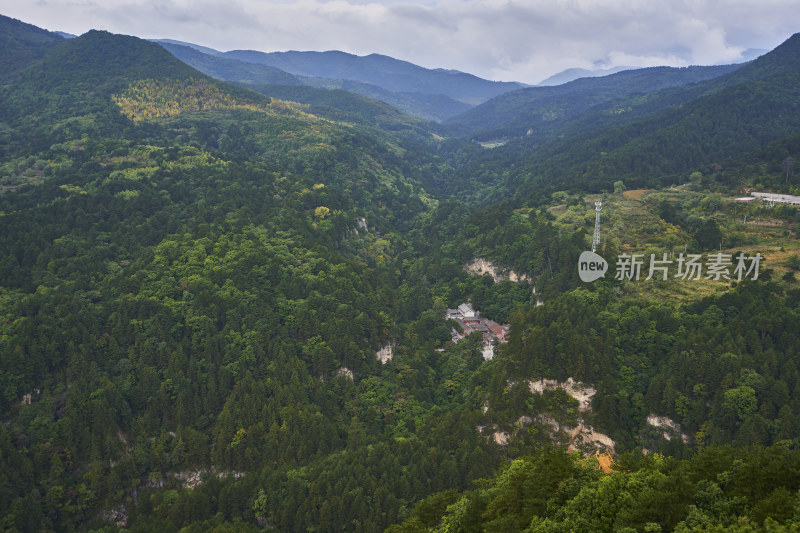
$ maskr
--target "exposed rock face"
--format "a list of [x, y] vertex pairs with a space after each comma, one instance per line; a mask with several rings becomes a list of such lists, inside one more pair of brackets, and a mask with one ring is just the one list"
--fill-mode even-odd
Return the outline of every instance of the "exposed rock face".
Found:
[[568, 442], [568, 451], [573, 451], [578, 450], [584, 452], [584, 455], [590, 455], [595, 451], [604, 449], [613, 452], [615, 447], [615, 442], [608, 436], [602, 433], [595, 431], [593, 427], [584, 423], [580, 418], [578, 425], [574, 427], [560, 424], [554, 419], [544, 414], [540, 414], [535, 419], [537, 423], [543, 426], [547, 426], [554, 435], [560, 433]]
[[497, 268], [488, 260], [481, 258], [477, 258], [463, 267], [469, 273], [475, 275], [481, 275], [488, 273], [492, 276], [495, 282], [504, 281], [506, 280], [514, 282], [526, 281], [530, 283], [530, 278], [525, 274], [519, 274], [511, 270], [504, 271]]
[[662, 435], [668, 441], [672, 439], [672, 437], [676, 435], [680, 437], [684, 443], [689, 443], [689, 437], [681, 431], [680, 425], [667, 417], [662, 417], [652, 414], [647, 417], [647, 423], [650, 425], [663, 430]]
[[[522, 414], [514, 424], [515, 428], [511, 433], [502, 430], [495, 424], [488, 426], [476, 426], [479, 432], [489, 429], [484, 435], [493, 440], [498, 445], [505, 446], [517, 431], [521, 431], [533, 424], [549, 432], [552, 441], [567, 444], [569, 451], [579, 451], [585, 456], [589, 456], [603, 450], [614, 454], [616, 442], [607, 435], [597, 431], [590, 425], [585, 422], [582, 416], [578, 417], [576, 426], [559, 423], [556, 419], [546, 413], [541, 413], [531, 416]], [[547, 379], [531, 380], [527, 382], [531, 392], [540, 394], [547, 390], [562, 389], [579, 403], [579, 412], [584, 413], [591, 412], [591, 401], [596, 392], [594, 387], [576, 381], [572, 378], [568, 378], [565, 382]], [[488, 410], [489, 406], [487, 402], [482, 409], [485, 414]], [[513, 385], [513, 381], [506, 384]]]
[[557, 388], [561, 388], [579, 402], [579, 408], [582, 412], [590, 410], [591, 401], [596, 392], [595, 388], [575, 381], [571, 376], [567, 381], [562, 383], [555, 380], [543, 379], [536, 381], [529, 380], [529, 386], [532, 393], [541, 393], [547, 390], [553, 390]]
[[113, 509], [105, 511], [102, 514], [103, 519], [109, 522], [111, 522], [120, 527], [126, 527], [128, 520], [128, 512], [126, 506], [120, 506]]
[[569, 451], [576, 450], [582, 450], [588, 447], [591, 447], [599, 450], [604, 448], [614, 453], [615, 442], [608, 436], [602, 433], [595, 431], [591, 426], [585, 425], [581, 422], [577, 427], [569, 431], [570, 441], [568, 448]]
[[[583, 418], [578, 418], [578, 425], [574, 427], [559, 424], [556, 420], [544, 414], [536, 416], [536, 421], [545, 426], [549, 426], [553, 433], [563, 432], [568, 440], [568, 451], [579, 450], [591, 455], [592, 451], [604, 449], [614, 452], [615, 442], [608, 436], [595, 430], [592, 426], [585, 424]], [[540, 394], [547, 390], [562, 389], [579, 402], [579, 411], [584, 412], [591, 412], [591, 401], [596, 392], [596, 388], [577, 382], [571, 377], [565, 382], [560, 382], [556, 380], [542, 379], [535, 381], [531, 380], [528, 382], [531, 392]]]
[[507, 444], [510, 436], [507, 432], [501, 431], [496, 431], [493, 435], [495, 442], [499, 445], [503, 446]]
[[384, 364], [389, 361], [393, 358], [393, 344], [388, 344], [383, 346], [382, 346], [380, 350], [376, 352], [376, 356], [379, 361]]
[[482, 355], [483, 359], [487, 361], [492, 359], [494, 355], [494, 346], [491, 344], [484, 344], [482, 350]]
[[202, 477], [205, 472], [201, 470], [187, 470], [187, 471], [176, 473], [175, 476], [181, 483], [183, 487], [193, 490], [199, 486], [203, 481]]
[[342, 367], [337, 370], [336, 375], [348, 378], [351, 380], [355, 379], [354, 378], [354, 374], [351, 370], [346, 367]]
[[357, 220], [356, 224], [358, 224], [353, 229], [357, 236], [358, 235], [362, 232], [367, 233], [368, 231], [367, 223], [365, 218], [362, 217]]
[[34, 399], [38, 398], [42, 391], [38, 388], [34, 388], [32, 391], [24, 395], [22, 399], [22, 405], [32, 405]]

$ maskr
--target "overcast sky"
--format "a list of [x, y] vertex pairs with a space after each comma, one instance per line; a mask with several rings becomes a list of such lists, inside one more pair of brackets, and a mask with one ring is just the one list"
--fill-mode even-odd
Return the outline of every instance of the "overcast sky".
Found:
[[304, 50], [340, 50], [361, 55], [380, 53], [431, 68], [453, 68], [493, 80], [516, 81], [533, 84], [564, 69], [574, 67], [596, 69], [623, 66], [636, 67], [662, 65], [680, 66], [738, 62], [746, 49], [772, 49], [800, 29], [800, 0], [381, 0], [265, 0], [0, 0], [0, 13], [51, 30], [79, 34], [94, 28], [146, 38], [170, 38], [208, 46], [217, 50], [250, 49], [263, 51]]

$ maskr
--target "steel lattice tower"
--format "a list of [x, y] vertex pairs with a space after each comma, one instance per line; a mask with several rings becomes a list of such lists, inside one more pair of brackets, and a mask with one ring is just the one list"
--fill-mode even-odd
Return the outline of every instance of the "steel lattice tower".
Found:
[[592, 244], [592, 252], [595, 252], [600, 240], [600, 212], [602, 208], [602, 201], [596, 201], [595, 204], [596, 215], [594, 231], [593, 239]]

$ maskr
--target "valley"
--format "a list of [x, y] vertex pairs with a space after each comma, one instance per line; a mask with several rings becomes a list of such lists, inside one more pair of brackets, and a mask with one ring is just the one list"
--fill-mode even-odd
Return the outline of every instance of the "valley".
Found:
[[[14, 19], [0, 18], [0, 313], [0, 531], [388, 531], [794, 531], [800, 523], [800, 211], [792, 203], [735, 200], [756, 193], [800, 195], [790, 162], [800, 157], [798, 122], [799, 35], [745, 65], [633, 69], [548, 87], [492, 82], [456, 71], [431, 70], [375, 54], [227, 52], [95, 31], [69, 39]], [[613, 274], [621, 257], [738, 254], [762, 258], [758, 276], [687, 279], [674, 275], [637, 280]], [[602, 201], [598, 254], [610, 263], [607, 275], [588, 284], [578, 277], [578, 256], [592, 247], [596, 201]]]

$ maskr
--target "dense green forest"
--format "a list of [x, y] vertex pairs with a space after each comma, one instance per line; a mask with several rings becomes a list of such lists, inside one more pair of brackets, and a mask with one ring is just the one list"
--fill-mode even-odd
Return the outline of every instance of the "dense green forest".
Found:
[[[759, 61], [690, 87], [652, 92], [653, 114], [623, 123], [594, 122], [595, 128], [527, 151], [524, 139], [490, 150], [363, 96], [290, 85], [232, 86], [194, 70], [154, 43], [95, 30], [70, 41], [2, 16], [3, 51], [0, 96], [0, 531], [650, 531], [793, 530], [800, 521], [798, 454], [800, 443], [800, 294], [794, 274], [800, 270], [797, 208], [735, 204], [726, 198], [744, 186], [796, 193], [791, 163], [800, 153], [791, 119], [764, 112], [769, 107], [788, 112], [797, 70], [796, 37]], [[606, 279], [582, 285], [576, 271], [577, 256], [589, 247], [596, 199], [605, 201], [601, 254], [612, 263], [621, 252], [763, 252], [766, 267], [757, 281], [684, 283]], [[488, 361], [480, 333], [455, 342], [445, 311], [465, 302], [511, 330]], [[689, 127], [707, 137], [705, 122], [723, 103], [734, 117], [722, 119], [715, 152], [673, 163], [668, 139], [684, 139]], [[579, 158], [563, 146], [603, 145], [616, 134], [607, 159]], [[614, 473], [602, 473], [593, 453], [604, 448], [614, 453]], [[633, 98], [628, 91], [610, 88], [605, 103]], [[652, 184], [656, 190], [625, 195], [625, 185]], [[498, 271], [480, 274], [468, 268], [478, 258]], [[569, 169], [563, 180], [552, 180], [547, 165]], [[591, 123], [594, 102], [588, 99], [580, 119]], [[578, 382], [589, 394], [581, 401], [569, 384]], [[752, 121], [749, 138], [737, 134], [743, 121]], [[642, 166], [625, 163], [626, 149]]]
[[796, 451], [780, 446], [765, 448], [736, 448], [728, 446], [711, 446], [701, 450], [689, 460], [680, 461], [659, 454], [643, 455], [634, 451], [618, 457], [612, 474], [602, 474], [594, 457], [584, 459], [557, 449], [544, 449], [535, 455], [518, 458], [505, 465], [495, 479], [483, 481], [476, 489], [461, 494], [454, 491], [441, 492], [420, 502], [406, 521], [386, 530], [392, 533], [439, 531], [557, 532], [576, 531], [715, 532], [730, 531], [743, 533], [761, 531], [781, 532], [796, 531], [798, 522], [797, 505], [798, 456]]

